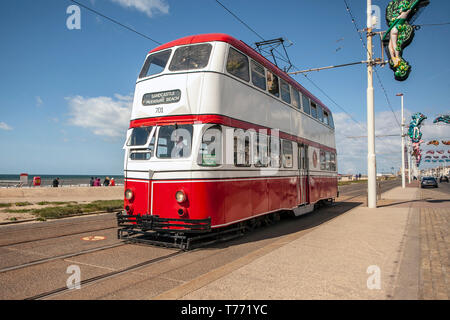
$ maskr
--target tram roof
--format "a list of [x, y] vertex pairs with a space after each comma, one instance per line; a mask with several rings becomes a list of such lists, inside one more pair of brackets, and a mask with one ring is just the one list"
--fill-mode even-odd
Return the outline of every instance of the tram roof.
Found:
[[175, 40], [159, 46], [151, 50], [149, 53], [151, 53], [177, 46], [199, 43], [219, 41], [228, 43], [249, 56], [256, 61], [275, 73], [281, 78], [299, 90], [315, 102], [322, 106], [326, 111], [331, 112], [321, 101], [292, 78], [286, 73], [256, 51], [244, 42], [226, 34], [218, 33], [212, 33], [210, 34], [192, 35]]

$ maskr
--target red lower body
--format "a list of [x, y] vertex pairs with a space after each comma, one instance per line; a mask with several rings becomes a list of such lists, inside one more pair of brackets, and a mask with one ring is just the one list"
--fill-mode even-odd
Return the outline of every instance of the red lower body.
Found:
[[[284, 209], [292, 209], [302, 204], [313, 203], [323, 199], [329, 199], [337, 197], [337, 177], [316, 176], [304, 177], [292, 176], [290, 177], [238, 178], [224, 179], [180, 180], [159, 180], [153, 181], [133, 179], [129, 178], [125, 182], [125, 189], [133, 189], [134, 197], [130, 201], [125, 199], [125, 204], [128, 214], [141, 215], [149, 214], [158, 216], [162, 218], [181, 219], [202, 219], [211, 218], [211, 227], [220, 227], [248, 219], [252, 217]], [[176, 192], [182, 190], [188, 198], [182, 203], [178, 203], [175, 198]]]

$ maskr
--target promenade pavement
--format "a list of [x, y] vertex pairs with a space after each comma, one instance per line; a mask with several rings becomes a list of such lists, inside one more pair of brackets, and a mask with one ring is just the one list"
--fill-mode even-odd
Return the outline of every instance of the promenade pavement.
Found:
[[271, 244], [173, 289], [153, 298], [160, 299], [284, 299], [449, 299], [450, 290], [448, 251], [450, 244], [448, 233], [450, 211], [449, 186], [443, 186], [437, 191], [420, 189], [417, 180], [404, 189], [397, 187], [381, 195], [376, 209], [369, 209], [363, 204], [340, 216], [316, 227], [306, 235], [290, 234], [283, 237]]

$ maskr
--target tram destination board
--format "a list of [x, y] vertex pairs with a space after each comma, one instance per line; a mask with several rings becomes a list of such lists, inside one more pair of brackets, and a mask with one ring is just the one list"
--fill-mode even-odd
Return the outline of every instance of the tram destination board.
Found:
[[181, 91], [177, 89], [176, 90], [164, 91], [161, 92], [147, 93], [143, 95], [142, 104], [146, 106], [156, 105], [163, 104], [175, 103], [179, 101], [181, 97]]

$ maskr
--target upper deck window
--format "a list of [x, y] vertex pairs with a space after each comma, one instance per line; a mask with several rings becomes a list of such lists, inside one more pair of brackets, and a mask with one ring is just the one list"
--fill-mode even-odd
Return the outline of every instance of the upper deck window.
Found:
[[160, 73], [165, 69], [167, 63], [171, 53], [171, 49], [155, 53], [148, 56], [140, 73], [139, 78], [142, 78]]
[[329, 120], [328, 120], [330, 127], [334, 128], [334, 124], [332, 115], [330, 112], [329, 116]]
[[310, 101], [308, 97], [304, 95], [302, 95], [302, 101], [303, 109], [305, 113], [310, 114]]
[[323, 113], [323, 120], [326, 125], [329, 125], [329, 120], [328, 116], [329, 118], [328, 112], [324, 110]]
[[300, 95], [298, 91], [296, 89], [292, 88], [292, 103], [297, 109], [301, 109]]
[[291, 102], [290, 88], [289, 84], [282, 80], [280, 80], [281, 86], [281, 97], [283, 101], [290, 104]]
[[263, 67], [257, 63], [252, 60], [251, 63], [251, 69], [252, 81], [255, 86], [263, 90], [266, 90], [265, 71], [264, 67]]
[[318, 106], [317, 109], [318, 114], [317, 117], [322, 123], [323, 121], [323, 110], [321, 106]]
[[311, 115], [312, 117], [317, 118], [317, 105], [313, 102], [311, 100]]
[[169, 67], [169, 71], [180, 71], [200, 69], [206, 67], [208, 63], [212, 48], [212, 44], [205, 43], [203, 44], [186, 46], [178, 48], [175, 52]]
[[247, 56], [230, 47], [226, 67], [227, 72], [239, 78], [248, 82], [249, 80], [249, 64]]
[[269, 71], [267, 71], [267, 84], [269, 92], [274, 95], [278, 97], [279, 97], [279, 85], [278, 78], [276, 75]]

